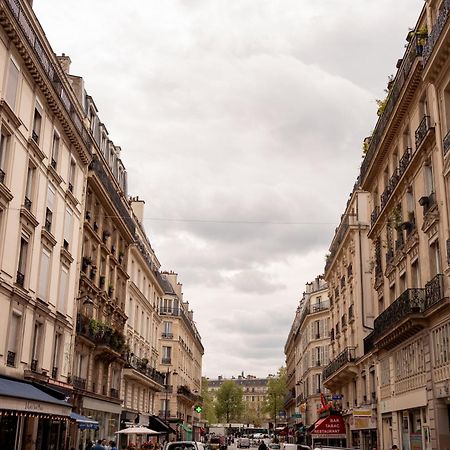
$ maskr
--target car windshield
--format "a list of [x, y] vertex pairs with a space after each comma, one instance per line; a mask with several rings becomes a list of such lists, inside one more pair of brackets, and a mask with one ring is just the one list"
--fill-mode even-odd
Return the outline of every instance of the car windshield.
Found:
[[166, 450], [188, 450], [195, 449], [195, 445], [192, 443], [175, 443], [173, 444], [169, 444]]

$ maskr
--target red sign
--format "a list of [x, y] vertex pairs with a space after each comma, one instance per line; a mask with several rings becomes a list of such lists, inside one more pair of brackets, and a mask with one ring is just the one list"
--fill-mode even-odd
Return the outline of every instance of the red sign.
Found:
[[338, 415], [331, 415], [327, 417], [320, 419], [316, 422], [313, 431], [310, 433], [313, 435], [328, 435], [332, 436], [337, 435], [345, 435], [346, 431], [345, 424], [342, 416]]

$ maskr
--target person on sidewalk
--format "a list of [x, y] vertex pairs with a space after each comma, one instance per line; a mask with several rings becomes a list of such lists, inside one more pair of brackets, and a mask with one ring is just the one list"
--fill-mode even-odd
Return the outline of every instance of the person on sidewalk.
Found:
[[268, 450], [268, 448], [263, 439], [260, 445], [259, 444], [258, 450]]

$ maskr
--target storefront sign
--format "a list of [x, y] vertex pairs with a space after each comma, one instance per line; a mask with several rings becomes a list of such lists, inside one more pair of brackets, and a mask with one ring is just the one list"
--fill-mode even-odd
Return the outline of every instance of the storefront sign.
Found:
[[343, 418], [339, 415], [332, 415], [318, 420], [315, 424], [314, 429], [311, 433], [314, 437], [322, 436], [326, 436], [334, 438], [340, 438], [341, 436], [345, 436], [346, 432], [345, 425]]
[[56, 415], [61, 416], [69, 416], [71, 412], [71, 407], [67, 407], [60, 405], [52, 404], [48, 403], [11, 397], [6, 397], [0, 396], [0, 402], [1, 408], [5, 410], [20, 411], [35, 413], [40, 414]]

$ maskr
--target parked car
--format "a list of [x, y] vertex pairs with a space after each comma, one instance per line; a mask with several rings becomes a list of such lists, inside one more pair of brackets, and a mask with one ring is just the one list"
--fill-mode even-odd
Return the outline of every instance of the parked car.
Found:
[[227, 449], [227, 445], [224, 436], [212, 436], [209, 441], [208, 443], [208, 447], [212, 450], [225, 450]]
[[269, 443], [268, 448], [274, 450], [281, 450], [281, 445], [278, 443]]
[[194, 441], [176, 441], [172, 442], [169, 442], [165, 444], [164, 450], [205, 450], [205, 447], [203, 443]]
[[238, 439], [237, 446], [239, 448], [250, 448], [250, 439], [247, 437], [242, 437]]

